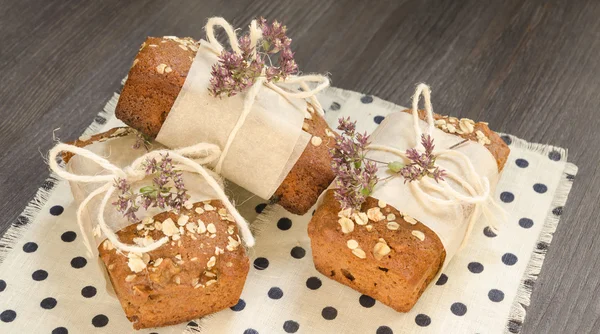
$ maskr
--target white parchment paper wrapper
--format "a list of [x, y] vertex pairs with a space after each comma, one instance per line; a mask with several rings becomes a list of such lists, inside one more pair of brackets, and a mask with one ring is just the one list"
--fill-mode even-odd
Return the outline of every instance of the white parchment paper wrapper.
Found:
[[[221, 172], [224, 177], [265, 199], [269, 199], [280, 185], [300, 156], [310, 139], [310, 135], [302, 131], [302, 127], [307, 106], [304, 100], [289, 100], [263, 86], [260, 91], [244, 124], [236, 136], [225, 158]], [[234, 127], [242, 111], [246, 94], [242, 93], [231, 97], [217, 98], [210, 95], [208, 90], [211, 73], [211, 66], [217, 62], [217, 56], [202, 42], [183, 86], [156, 139], [167, 147], [176, 148], [188, 146], [201, 142], [215, 143], [223, 150], [230, 133]]]
[[[411, 183], [405, 183], [403, 177], [394, 177], [386, 181], [379, 183], [371, 196], [386, 202], [402, 212], [418, 220], [437, 234], [444, 246], [447, 253], [444, 266], [446, 266], [458, 249], [464, 237], [469, 220], [474, 211], [474, 204], [460, 204], [441, 206], [430, 202], [425, 199], [421, 202], [414, 193]], [[371, 135], [371, 143], [385, 145], [405, 151], [416, 146], [413, 125], [412, 114], [401, 112], [389, 114], [382, 123]], [[488, 178], [490, 182], [490, 190], [493, 195], [498, 178], [498, 171], [496, 161], [490, 152], [481, 144], [472, 141], [468, 141], [453, 149], [465, 154], [472, 163], [477, 174]], [[444, 150], [462, 141], [461, 137], [447, 133], [435, 127], [433, 135], [435, 147], [434, 151]], [[455, 173], [462, 178], [467, 179], [464, 172], [465, 167], [443, 156], [436, 159], [436, 164], [447, 170]], [[372, 150], [366, 155], [372, 159], [388, 162], [402, 159], [396, 155], [386, 152]], [[380, 168], [378, 174], [380, 179], [388, 176], [386, 168]], [[448, 181], [441, 182], [448, 182], [455, 189], [466, 195], [465, 191], [459, 186]], [[427, 123], [420, 120], [421, 130], [426, 133]]]
[[[115, 137], [102, 142], [98, 141], [85, 147], [87, 149], [105, 158], [117, 167], [122, 168], [130, 165], [133, 161], [148, 152], [143, 148], [135, 149], [131, 148], [136, 141], [136, 137], [133, 133], [122, 137]], [[192, 203], [217, 198], [212, 189], [200, 175], [187, 172], [183, 172], [184, 182]], [[94, 255], [98, 256], [98, 251], [93, 246], [97, 246], [106, 238], [102, 236], [93, 236], [93, 230], [97, 223], [97, 215], [103, 195], [98, 195], [86, 207], [83, 214], [83, 222], [85, 233], [92, 244]], [[99, 165], [79, 156], [75, 155], [69, 161], [66, 168], [70, 173], [81, 175], [89, 175], [110, 174]], [[132, 224], [117, 211], [114, 206], [110, 204], [105, 207], [104, 216], [106, 222], [115, 232]], [[78, 205], [93, 191], [104, 185], [104, 183], [83, 183], [70, 181], [70, 185], [76, 205]], [[146, 211], [141, 207], [136, 216], [141, 219], [147, 216], [153, 216], [166, 210], [157, 208], [150, 208]], [[152, 184], [152, 175], [142, 180], [132, 184], [132, 188], [135, 192], [141, 187]], [[152, 149], [160, 149], [164, 147], [157, 143], [152, 143]], [[117, 198], [116, 193], [108, 203], [113, 203]]]

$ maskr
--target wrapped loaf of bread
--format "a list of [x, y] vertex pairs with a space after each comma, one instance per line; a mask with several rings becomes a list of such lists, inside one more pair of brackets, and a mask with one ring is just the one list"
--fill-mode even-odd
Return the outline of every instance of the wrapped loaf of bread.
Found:
[[[106, 270], [107, 278], [127, 317], [136, 329], [168, 326], [187, 322], [232, 306], [238, 302], [249, 270], [249, 261], [239, 233], [250, 233], [245, 224], [241, 232], [236, 223], [241, 218], [228, 200], [223, 202], [222, 183], [216, 174], [198, 167], [221, 153], [215, 145], [207, 145], [194, 150], [170, 151], [155, 142], [140, 143], [138, 131], [128, 128], [115, 128], [104, 133], [79, 139], [70, 145], [60, 144], [51, 151], [51, 157], [61, 152], [66, 165], [64, 170], [51, 162], [51, 167], [60, 175], [68, 179], [76, 202], [80, 204], [78, 217], [83, 236], [92, 256], [99, 256]], [[161, 206], [158, 200], [145, 209], [143, 205], [135, 212], [137, 218], [125, 217], [114, 206], [130, 209], [135, 202], [120, 204], [133, 194], [151, 191], [164, 176], [172, 175], [173, 179], [164, 184], [164, 189], [184, 187], [188, 197], [178, 210]], [[112, 185], [113, 192], [101, 206], [105, 189]], [[192, 156], [199, 159], [190, 163], [185, 156]], [[163, 199], [174, 194], [162, 192]], [[174, 332], [180, 331], [184, 328], [173, 328]], [[200, 168], [211, 177], [205, 177]], [[162, 170], [158, 173], [152, 165]], [[125, 181], [128, 187], [123, 189]]]
[[[482, 218], [482, 212], [487, 209], [489, 215], [501, 216], [502, 212], [493, 212], [495, 208], [501, 211], [493, 202], [492, 198], [498, 175], [502, 170], [509, 154], [509, 148], [497, 134], [489, 129], [486, 123], [433, 114], [430, 108], [428, 86], [421, 85], [414, 98], [413, 109], [401, 111], [388, 115], [369, 140], [367, 157], [373, 161], [388, 163], [398, 160], [407, 166], [409, 161], [401, 152], [419, 146], [413, 126], [418, 125], [418, 131], [428, 131], [435, 143], [435, 166], [440, 169], [430, 169], [425, 176], [410, 179], [416, 169], [401, 171], [382, 168], [377, 172], [380, 181], [358, 208], [343, 208], [336, 189], [330, 189], [325, 192], [308, 227], [314, 263], [317, 270], [326, 276], [374, 298], [400, 312], [409, 312], [430, 283], [466, 241], [474, 223]], [[416, 109], [421, 90], [425, 91], [427, 111]]]
[[[131, 127], [171, 148], [191, 145], [198, 141], [218, 144], [226, 155], [216, 166], [216, 171], [228, 179], [261, 197], [278, 203], [294, 214], [304, 214], [313, 206], [321, 192], [328, 187], [334, 177], [330, 167], [330, 157], [328, 153], [334, 142], [335, 134], [327, 125], [321, 114], [322, 109], [313, 95], [330, 84], [326, 77], [318, 77], [322, 81], [316, 90], [297, 93], [297, 88], [281, 87], [270, 82], [258, 82], [254, 85], [265, 86], [253, 93], [246, 92], [230, 97], [215, 97], [210, 95], [211, 68], [219, 62], [219, 55], [223, 48], [213, 36], [213, 26], [219, 25], [233, 29], [221, 18], [212, 18], [206, 26], [208, 41], [196, 41], [191, 38], [163, 37], [149, 37], [143, 44], [133, 63], [116, 108], [116, 116]], [[294, 76], [286, 81], [304, 84], [303, 77]], [[234, 32], [228, 38], [236, 40]], [[248, 113], [241, 112], [248, 106]], [[308, 103], [304, 97], [311, 97]]]

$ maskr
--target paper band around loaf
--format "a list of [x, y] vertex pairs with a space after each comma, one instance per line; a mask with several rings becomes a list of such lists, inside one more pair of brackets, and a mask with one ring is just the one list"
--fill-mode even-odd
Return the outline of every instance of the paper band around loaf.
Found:
[[[443, 189], [442, 183], [453, 184], [456, 190], [460, 188], [448, 177], [438, 185], [433, 179], [425, 178], [415, 182], [407, 182], [401, 177], [397, 176], [378, 184], [371, 196], [384, 201], [403, 213], [414, 218], [425, 225], [438, 235], [446, 251], [445, 265], [449, 262], [460, 247], [467, 233], [468, 223], [472, 215], [479, 217], [481, 212], [475, 209], [476, 205], [459, 202], [442, 205], [436, 201], [424, 201], [424, 197], [417, 194], [422, 188], [431, 189]], [[396, 112], [387, 116], [371, 136], [371, 145], [383, 145], [395, 148], [403, 152], [416, 146], [412, 115], [404, 112]], [[476, 174], [489, 180], [489, 192], [493, 194], [498, 178], [498, 168], [495, 159], [484, 146], [473, 141], [468, 141], [451, 150], [462, 153], [471, 160]], [[436, 154], [462, 141], [461, 137], [447, 133], [434, 127], [431, 134], [434, 139]], [[442, 155], [436, 159], [436, 164], [450, 173], [463, 177], [467, 177], [463, 171], [469, 167], [450, 156]], [[380, 150], [370, 150], [366, 156], [379, 161], [393, 161], [400, 160], [397, 155]], [[385, 168], [380, 168], [378, 174], [380, 179], [390, 176]], [[425, 134], [428, 127], [426, 122], [419, 120], [418, 124]], [[437, 192], [436, 198], [444, 199], [443, 192]], [[463, 189], [464, 196], [470, 195]], [[430, 193], [436, 194], [434, 190]]]
[[[271, 197], [288, 174], [303, 152], [312, 136], [302, 130], [307, 107], [306, 98], [310, 98], [317, 111], [321, 109], [314, 95], [330, 84], [326, 77], [316, 75], [302, 76], [291, 76], [282, 84], [267, 83], [260, 79], [250, 90], [231, 97], [218, 98], [210, 95], [208, 88], [211, 75], [211, 67], [218, 62], [218, 55], [223, 48], [214, 37], [214, 26], [224, 26], [235, 52], [237, 36], [229, 24], [221, 18], [212, 18], [207, 25], [207, 33], [209, 42], [202, 40], [182, 88], [158, 134], [156, 140], [167, 147], [176, 148], [188, 146], [198, 142], [209, 142], [218, 145], [224, 152], [223, 160], [214, 164], [226, 178], [259, 196], [266, 199]], [[257, 29], [255, 24], [250, 26], [252, 39], [257, 42], [259, 34], [251, 32]], [[306, 82], [313, 82], [318, 85], [311, 90]], [[303, 88], [304, 92], [294, 92], [298, 85]], [[234, 139], [229, 140], [233, 131]]]
[[[158, 152], [168, 152], [179, 170], [183, 171], [182, 176], [187, 192], [190, 196], [188, 203], [194, 203], [214, 199], [222, 200], [223, 195], [222, 191], [223, 185], [219, 175], [204, 169], [205, 175], [198, 170], [201, 163], [215, 160], [219, 152], [215, 156], [211, 150], [199, 155], [198, 148], [190, 147], [177, 151], [162, 150], [159, 144], [153, 143], [155, 151], [150, 153], [141, 148], [136, 150], [132, 148], [137, 139], [135, 134], [131, 133], [124, 136], [111, 138], [101, 141], [94, 142], [82, 148], [77, 149], [88, 151], [100, 157], [107, 157], [107, 165], [101, 165], [85, 157], [76, 154], [69, 161], [64, 170], [50, 163], [54, 171], [68, 176], [75, 203], [82, 208], [79, 217], [81, 230], [91, 256], [97, 256], [97, 248], [88, 246], [93, 241], [96, 247], [106, 238], [103, 234], [95, 233], [98, 223], [99, 211], [105, 201], [103, 218], [108, 227], [115, 232], [133, 223], [119, 213], [111, 203], [116, 200], [116, 193], [109, 194], [109, 199], [100, 195], [108, 190], [107, 186], [114, 182], [116, 170], [124, 170], [125, 174], [119, 176], [124, 177], [135, 171], [127, 171], [135, 161]], [[153, 175], [145, 176], [143, 170], [141, 176], [132, 181], [131, 188], [135, 190], [152, 183]], [[154, 208], [145, 209], [141, 206], [137, 214], [141, 218], [152, 217], [166, 209]], [[239, 230], [245, 235], [245, 242], [250, 246], [254, 245], [254, 241], [244, 220]], [[223, 204], [230, 207], [228, 211], [234, 216], [239, 225], [238, 219], [243, 219], [227, 199]], [[51, 160], [54, 151], [68, 149], [67, 145], [61, 144], [51, 151]], [[99, 180], [101, 178], [106, 180], [93, 182], [82, 180], [88, 176], [92, 176]], [[182, 156], [186, 155], [199, 159], [195, 161]], [[183, 160], [187, 161], [185, 165], [180, 165]], [[92, 193], [100, 196], [90, 197]]]

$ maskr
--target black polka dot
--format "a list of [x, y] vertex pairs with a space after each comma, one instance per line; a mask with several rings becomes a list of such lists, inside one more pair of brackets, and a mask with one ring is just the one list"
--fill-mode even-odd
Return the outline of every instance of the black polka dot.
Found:
[[259, 334], [259, 332], [254, 329], [250, 328], [246, 329], [243, 333], [244, 334]]
[[391, 328], [387, 326], [381, 326], [376, 330], [376, 334], [393, 334], [393, 332]]
[[507, 265], [511, 266], [514, 265], [517, 261], [518, 260], [517, 256], [511, 253], [505, 253], [502, 257], [502, 262]]
[[361, 102], [367, 104], [372, 103], [373, 101], [373, 97], [369, 95], [366, 95], [361, 97]]
[[518, 167], [524, 168], [528, 167], [529, 164], [527, 160], [523, 159], [516, 159], [516, 161], [515, 162]]
[[341, 105], [337, 102], [333, 102], [330, 107], [330, 109], [336, 111], [340, 109], [341, 107]]
[[300, 327], [298, 323], [294, 321], [290, 320], [284, 322], [283, 328], [286, 333], [296, 333]]
[[41, 307], [45, 309], [53, 309], [57, 304], [57, 300], [51, 297], [49, 297], [44, 299], [43, 299], [40, 304]]
[[268, 292], [268, 294], [269, 298], [274, 299], [278, 299], [282, 298], [283, 294], [283, 291], [278, 287], [272, 287]]
[[561, 158], [561, 153], [557, 151], [550, 151], [548, 155], [549, 159], [555, 161], [559, 161]]
[[566, 176], [567, 180], [573, 181], [574, 179], [575, 181], [575, 175], [571, 174], [567, 174]]
[[5, 290], [7, 285], [5, 281], [4, 280], [0, 280], [0, 292], [1, 292]]
[[372, 297], [362, 294], [359, 298], [359, 301], [360, 305], [366, 308], [370, 308], [374, 306], [376, 302]]
[[526, 228], [527, 229], [532, 227], [534, 223], [532, 219], [526, 218], [522, 218], [519, 220], [519, 224], [522, 228]]
[[61, 240], [65, 242], [71, 242], [75, 240], [77, 236], [77, 235], [75, 232], [71, 231], [66, 231], [68, 232], [64, 232], [61, 236]]
[[480, 273], [484, 270], [484, 266], [481, 263], [477, 262], [472, 262], [468, 264], [468, 270], [473, 273]]
[[563, 207], [561, 206], [562, 207], [557, 207], [552, 210], [552, 213], [557, 216], [558, 216], [562, 215], [563, 211]]
[[504, 293], [501, 291], [497, 289], [492, 289], [488, 292], [488, 296], [491, 301], [496, 302], [501, 302], [504, 298]]
[[260, 214], [261, 213], [262, 213], [265, 208], [266, 208], [267, 204], [268, 203], [261, 203], [257, 205], [256, 204], [255, 211]]
[[68, 332], [67, 328], [63, 327], [58, 327], [53, 330], [52, 330], [51, 334], [68, 334]]
[[484, 235], [487, 237], [492, 238], [497, 236], [496, 234], [490, 226], [486, 226], [483, 231]]
[[100, 315], [96, 315], [92, 320], [92, 324], [96, 327], [103, 327], [107, 325], [109, 321], [108, 317], [102, 314], [98, 314]]
[[64, 209], [62, 206], [58, 205], [51, 207], [49, 211], [50, 213], [51, 214], [55, 216], [61, 215], [63, 213]]
[[0, 320], [3, 322], [12, 322], [16, 317], [16, 312], [12, 310], [6, 310], [1, 313], [0, 314]]
[[38, 248], [38, 245], [34, 242], [28, 242], [24, 244], [23, 249], [24, 252], [29, 253], [35, 252]]
[[386, 118], [383, 116], [375, 116], [374, 118], [374, 122], [377, 124], [381, 124], [381, 122]]
[[246, 304], [246, 303], [243, 299], [239, 299], [237, 304], [229, 308], [233, 311], [237, 311], [236, 312], [242, 311], [245, 308]]
[[259, 257], [254, 260], [254, 267], [259, 270], [263, 270], [267, 268], [269, 265], [269, 260], [263, 257]]
[[306, 253], [305, 249], [301, 247], [297, 246], [295, 247], [293, 247], [290, 253], [292, 257], [297, 258], [295, 259], [300, 259], [304, 257]]
[[277, 227], [281, 230], [288, 230], [290, 229], [292, 225], [292, 221], [288, 218], [285, 217], [278, 220]]
[[87, 261], [85, 258], [81, 257], [76, 257], [71, 260], [71, 265], [73, 268], [78, 269], [85, 267], [86, 263], [87, 265]]
[[337, 316], [337, 311], [334, 307], [328, 306], [322, 309], [322, 317], [327, 320], [332, 320], [336, 318]]
[[534, 191], [541, 194], [545, 193], [548, 189], [546, 185], [539, 183], [535, 183], [533, 187]]
[[512, 141], [510, 137], [506, 135], [502, 135], [501, 138], [507, 145], [511, 145]]
[[33, 280], [37, 281], [41, 281], [45, 280], [48, 276], [48, 272], [47, 272], [44, 270], [36, 270], [32, 275]]
[[425, 327], [431, 324], [431, 318], [428, 316], [424, 314], [418, 314], [415, 318], [415, 320], [416, 324], [422, 327]]
[[85, 286], [81, 291], [82, 296], [86, 298], [90, 298], [95, 296], [97, 292], [97, 289], [93, 286]]
[[441, 286], [447, 283], [448, 279], [448, 276], [442, 273], [438, 279], [436, 283], [436, 285]]
[[306, 284], [307, 288], [312, 289], [310, 290], [315, 290], [319, 289], [322, 285], [322, 283], [320, 279], [316, 277], [311, 277], [307, 279]]
[[500, 198], [502, 202], [509, 203], [513, 202], [514, 198], [514, 194], [513, 194], [510, 192], [503, 192], [500, 194]]
[[458, 302], [451, 304], [451, 312], [456, 315], [458, 316], [462, 316], [467, 313], [467, 308], [465, 304]]

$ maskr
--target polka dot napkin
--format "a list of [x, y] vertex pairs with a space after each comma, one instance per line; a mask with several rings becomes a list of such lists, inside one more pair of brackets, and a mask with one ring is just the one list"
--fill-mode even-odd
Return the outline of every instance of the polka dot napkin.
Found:
[[[326, 278], [314, 269], [307, 229], [312, 211], [304, 216], [291, 215], [278, 206], [269, 206], [243, 191], [233, 191], [234, 198], [242, 205], [240, 211], [249, 220], [256, 218], [253, 226], [257, 234], [257, 244], [249, 253], [252, 264], [242, 296], [235, 306], [199, 320], [178, 326], [141, 331], [137, 333], [178, 333], [185, 332], [257, 334], [274, 333], [371, 333], [375, 334], [412, 333], [518, 333], [524, 320], [532, 289], [555, 230], [578, 168], [567, 162], [566, 150], [554, 147], [534, 144], [507, 135], [502, 138], [511, 146], [511, 154], [497, 188], [497, 200], [509, 213], [509, 222], [497, 234], [488, 229], [483, 221], [476, 226], [468, 246], [456, 256], [437, 281], [431, 285], [411, 312], [398, 313], [367, 296]], [[96, 260], [87, 259], [75, 221], [75, 210], [67, 183], [50, 177], [42, 186], [35, 198], [0, 242], [0, 333], [134, 333], [117, 300], [110, 296]], [[388, 114], [402, 108], [372, 96], [331, 88], [320, 96], [329, 124], [336, 124], [339, 117], [350, 116], [358, 121], [358, 130], [371, 132]], [[114, 126], [114, 108], [118, 95], [114, 96], [86, 133], [90, 133]]]

